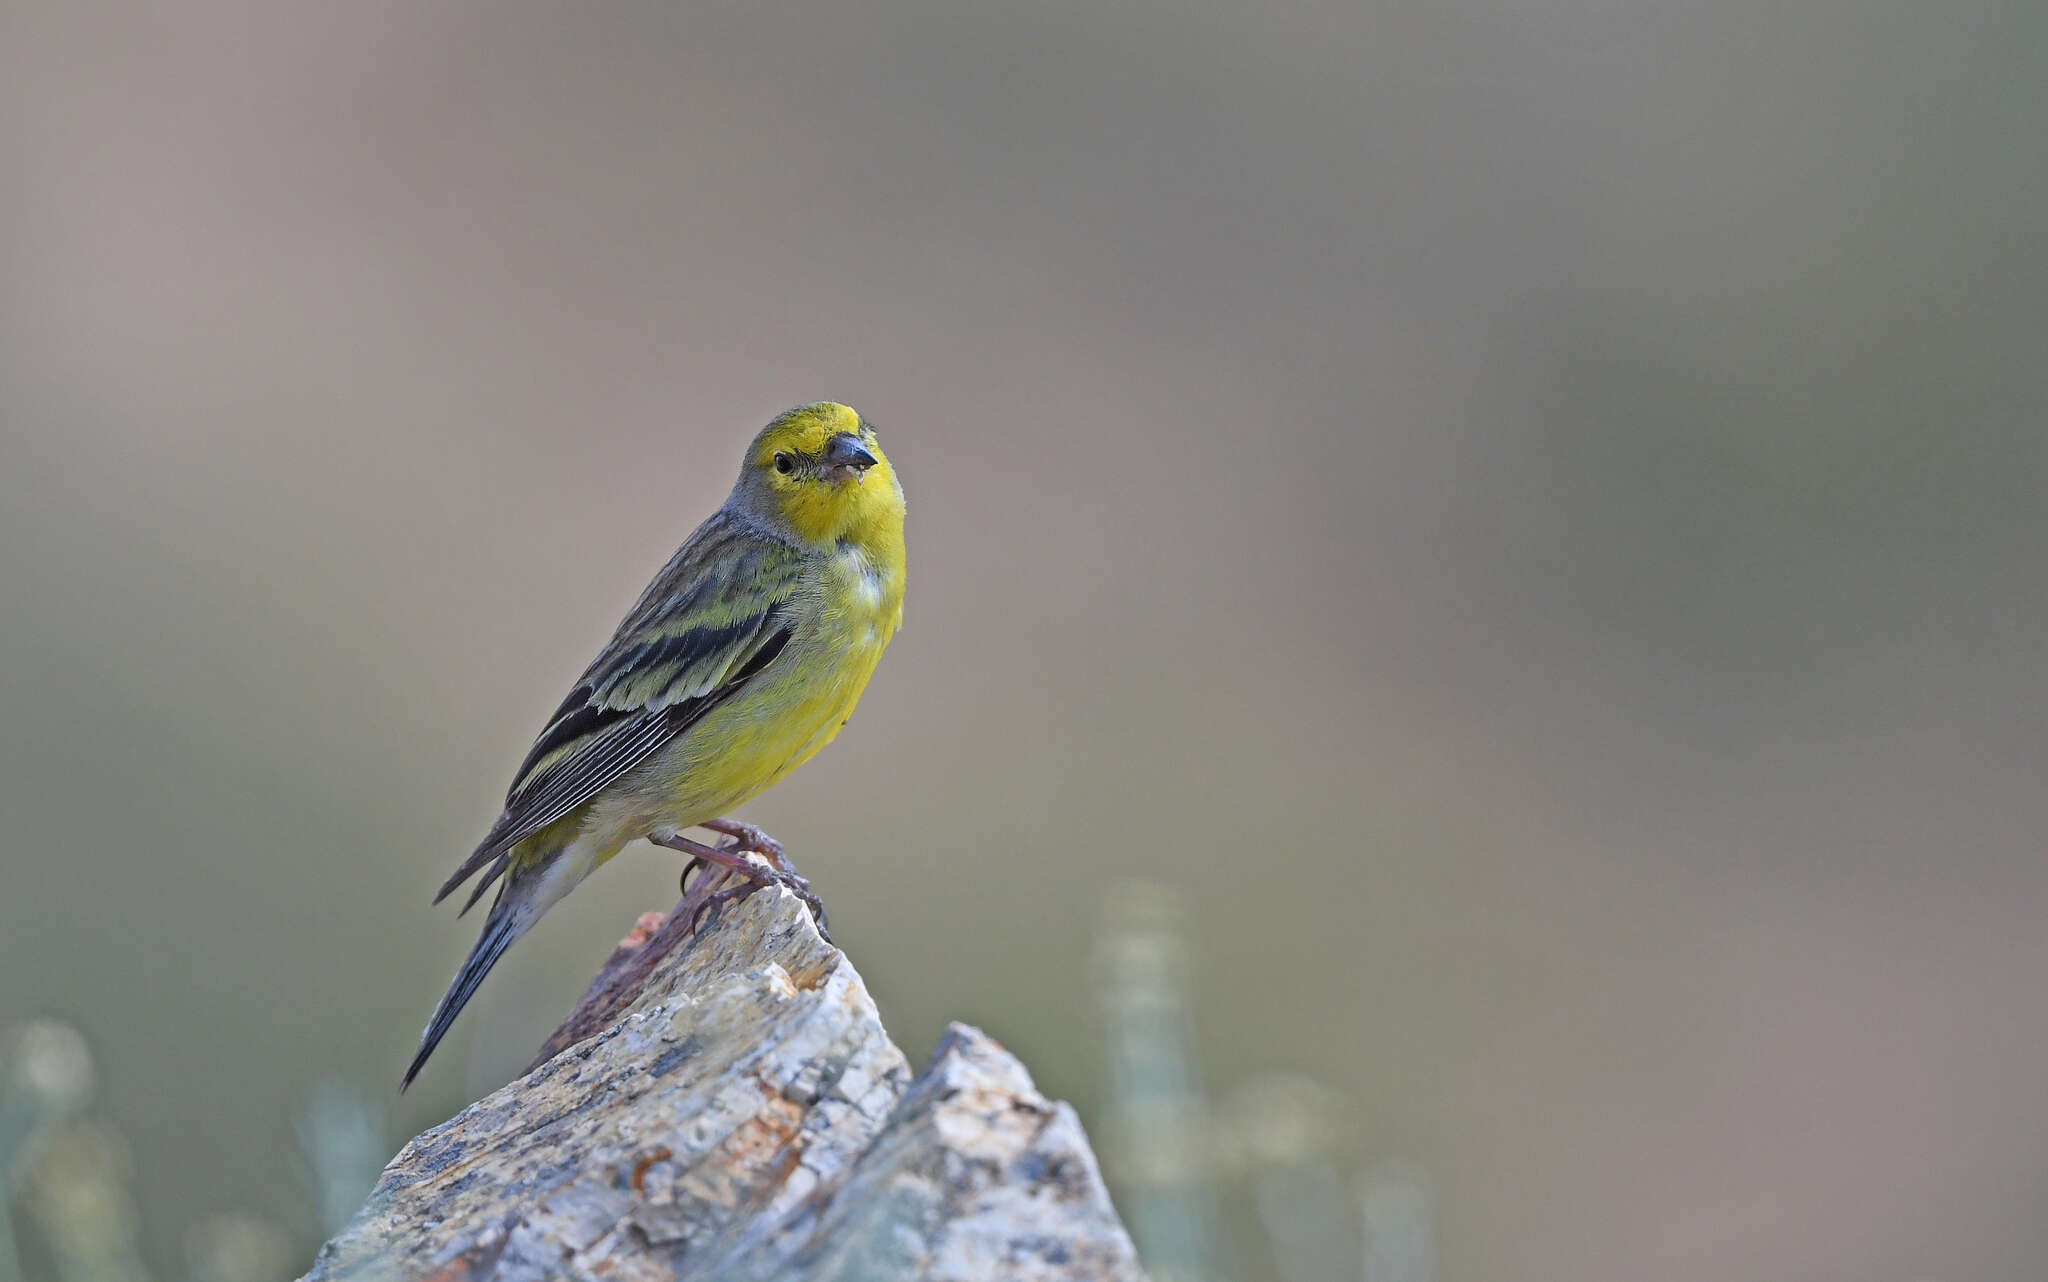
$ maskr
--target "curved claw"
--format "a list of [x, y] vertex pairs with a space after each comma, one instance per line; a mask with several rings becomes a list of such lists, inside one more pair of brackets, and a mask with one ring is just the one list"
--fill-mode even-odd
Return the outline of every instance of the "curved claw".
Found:
[[679, 893], [688, 893], [691, 874], [707, 869], [709, 865], [701, 857], [693, 857], [684, 867], [679, 879]]

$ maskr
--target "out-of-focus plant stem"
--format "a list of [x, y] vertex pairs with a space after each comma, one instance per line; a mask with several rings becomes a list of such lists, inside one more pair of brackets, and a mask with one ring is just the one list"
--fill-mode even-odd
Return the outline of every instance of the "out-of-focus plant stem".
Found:
[[315, 1083], [297, 1123], [302, 1163], [302, 1177], [314, 1210], [319, 1237], [332, 1237], [345, 1227], [374, 1185], [391, 1153], [384, 1137], [382, 1112], [359, 1090], [333, 1079]]
[[82, 1036], [68, 1025], [51, 1020], [33, 1020], [11, 1027], [0, 1041], [0, 1282], [18, 1282], [23, 1276], [10, 1209], [10, 1196], [22, 1181], [22, 1173], [49, 1134], [79, 1112], [92, 1097], [94, 1074], [91, 1056]]
[[1200, 1282], [1214, 1278], [1215, 1199], [1210, 1178], [1209, 1119], [1193, 1055], [1187, 985], [1189, 959], [1182, 905], [1165, 888], [1146, 883], [1127, 883], [1106, 894], [1097, 962], [1109, 1060], [1108, 1149], [1130, 1195], [1129, 1223], [1141, 1257], [1157, 1282]]
[[112, 1127], [89, 1121], [75, 1121], [50, 1134], [40, 1147], [26, 1191], [26, 1203], [37, 1219], [40, 1239], [45, 1243], [63, 1282], [147, 1282], [148, 1274], [137, 1249], [139, 1215], [132, 1192], [133, 1160], [125, 1140]]

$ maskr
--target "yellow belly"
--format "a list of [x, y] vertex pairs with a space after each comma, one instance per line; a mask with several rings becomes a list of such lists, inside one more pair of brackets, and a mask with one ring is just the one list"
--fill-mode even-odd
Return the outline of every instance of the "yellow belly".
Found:
[[669, 779], [664, 808], [667, 821], [686, 825], [721, 816], [773, 786], [831, 742], [852, 713], [881, 655], [882, 643], [845, 650], [834, 663], [829, 656], [806, 679], [785, 681], [755, 697], [718, 708], [672, 746], [658, 772]]

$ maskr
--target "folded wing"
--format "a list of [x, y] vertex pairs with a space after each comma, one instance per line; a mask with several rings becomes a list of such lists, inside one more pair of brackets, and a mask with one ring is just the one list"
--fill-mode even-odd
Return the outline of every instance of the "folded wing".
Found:
[[756, 679], [779, 656], [791, 637], [790, 609], [803, 565], [793, 549], [761, 538], [732, 521], [715, 516], [678, 550], [552, 717], [517, 772], [503, 811], [484, 840], [437, 892], [436, 903], [481, 870], [464, 912], [503, 874], [516, 844], [573, 812]]

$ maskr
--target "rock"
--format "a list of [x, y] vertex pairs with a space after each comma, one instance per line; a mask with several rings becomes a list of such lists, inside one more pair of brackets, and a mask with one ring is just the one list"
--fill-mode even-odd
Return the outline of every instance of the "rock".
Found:
[[916, 1076], [884, 1030], [862, 980], [844, 954], [823, 940], [797, 898], [778, 887], [726, 908], [694, 935], [685, 924], [703, 890], [694, 890], [666, 923], [644, 919], [611, 959], [536, 1068], [405, 1145], [353, 1221], [322, 1250], [303, 1282], [526, 1282], [531, 1279], [803, 1281], [1092, 1282], [1144, 1278], [1073, 1110], [1038, 1094], [1021, 1062], [980, 1031], [955, 1024]]

